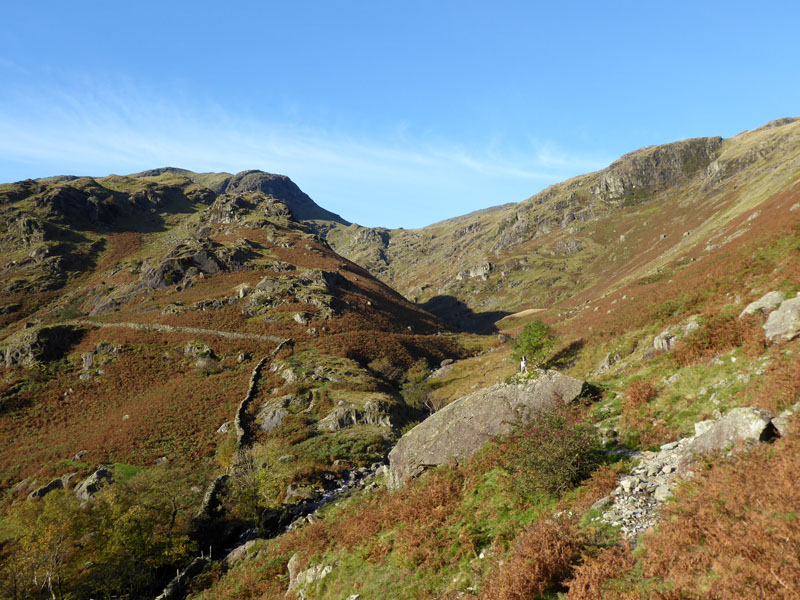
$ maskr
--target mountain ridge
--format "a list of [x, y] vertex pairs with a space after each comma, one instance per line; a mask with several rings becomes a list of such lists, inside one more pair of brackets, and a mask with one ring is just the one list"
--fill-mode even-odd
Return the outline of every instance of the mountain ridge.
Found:
[[[257, 171], [199, 174], [171, 167], [100, 178], [60, 176], [0, 185], [0, 444], [0, 594], [17, 597], [181, 596], [210, 599], [261, 598], [519, 598], [523, 594], [586, 600], [601, 586], [609, 598], [652, 598], [653, 578], [691, 599], [731, 588], [742, 598], [756, 584], [777, 598], [800, 580], [786, 561], [800, 545], [800, 532], [786, 515], [795, 510], [800, 379], [800, 121], [781, 119], [733, 138], [697, 138], [630, 152], [602, 170], [559, 183], [522, 202], [491, 207], [415, 230], [359, 227], [318, 206], [286, 177]], [[693, 448], [726, 449], [749, 436], [750, 452], [706, 459], [696, 479], [679, 487]], [[515, 360], [532, 331], [546, 332], [553, 351], [526, 374]], [[388, 453], [402, 439], [407, 456], [423, 456], [406, 470], [414, 477], [392, 492], [385, 487], [402, 458]], [[523, 394], [537, 408], [512, 427], [503, 416]], [[757, 555], [781, 581], [732, 567]], [[582, 393], [560, 413], [537, 412], [568, 399], [558, 381]], [[683, 533], [678, 544], [651, 526], [661, 519]], [[710, 530], [720, 545], [710, 558], [701, 539]], [[565, 438], [579, 463], [562, 453]], [[642, 535], [643, 543], [635, 556], [628, 549]], [[747, 488], [755, 468], [760, 488]], [[663, 565], [668, 552], [680, 567]]]

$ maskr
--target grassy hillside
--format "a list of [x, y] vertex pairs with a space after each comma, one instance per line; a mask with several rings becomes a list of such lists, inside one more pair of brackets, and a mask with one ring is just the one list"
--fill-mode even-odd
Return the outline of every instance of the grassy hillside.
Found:
[[[3, 290], [0, 350], [3, 364], [0, 438], [5, 449], [0, 460], [0, 483], [11, 511], [0, 536], [15, 568], [25, 565], [22, 593], [43, 576], [34, 551], [24, 545], [24, 531], [38, 540], [46, 514], [26, 514], [29, 505], [70, 515], [74, 507], [60, 504], [73, 492], [53, 492], [40, 502], [24, 500], [30, 493], [61, 477], [69, 491], [102, 465], [112, 465], [116, 490], [91, 510], [118, 510], [120, 485], [158, 479], [153, 495], [171, 478], [186, 500], [182, 519], [164, 543], [179, 544], [174, 555], [165, 554], [149, 576], [117, 586], [114, 593], [154, 595], [200, 541], [218, 553], [266, 508], [304, 504], [356, 469], [381, 461], [405, 423], [424, 416], [424, 406], [408, 404], [399, 391], [405, 374], [414, 365], [434, 366], [444, 359], [464, 357], [466, 351], [436, 318], [409, 302], [355, 264], [337, 255], [295, 215], [311, 212], [310, 200], [285, 178], [252, 172], [218, 178], [170, 169], [124, 177], [47, 179], [0, 186], [3, 226], [0, 286]], [[118, 549], [75, 547], [60, 566], [65, 593], [80, 597], [103, 592], [92, 580], [134, 558], [126, 540]], [[204, 489], [216, 475], [236, 475], [222, 495], [230, 505], [217, 515], [214, 537], [190, 515], [201, 506]], [[100, 515], [75, 531], [100, 535]], [[256, 486], [257, 494], [242, 501], [246, 485]], [[99, 564], [90, 574], [81, 567], [88, 559]], [[126, 514], [138, 508], [125, 503]]]
[[[797, 417], [786, 413], [778, 440], [706, 458], [656, 506], [661, 522], [641, 535], [628, 535], [604, 516], [624, 480], [662, 451], [739, 407], [758, 407], [777, 415], [800, 404], [800, 338], [772, 342], [765, 337], [763, 312], [739, 317], [746, 305], [773, 291], [791, 300], [800, 290], [800, 122], [789, 118], [727, 140], [703, 138], [632, 152], [605, 170], [561, 183], [519, 204], [505, 205], [411, 231], [359, 228], [317, 210], [283, 179], [248, 171], [235, 176], [160, 169], [122, 178], [53, 178], [0, 186], [4, 255], [0, 267], [2, 347], [0, 487], [5, 490], [0, 528], [3, 593], [10, 597], [154, 597], [177, 571], [193, 563], [196, 573], [181, 583], [177, 598], [575, 598], [793, 598], [799, 588], [800, 531], [796, 517]], [[545, 365], [592, 383], [593, 396], [564, 413], [548, 415], [494, 439], [469, 459], [436, 468], [390, 492], [381, 465], [396, 439], [426, 415], [494, 383], [519, 381], [511, 355], [515, 338], [534, 319], [548, 323], [557, 337]], [[87, 501], [76, 496], [76, 484], [105, 464], [115, 478]], [[565, 439], [577, 450], [577, 477], [558, 451]], [[25, 499], [56, 479], [56, 489], [39, 498]], [[485, 333], [452, 333], [434, 312], [456, 327]]]
[[459, 315], [458, 307], [465, 305], [460, 318], [468, 328], [472, 312], [517, 312], [525, 309], [566, 306], [603, 296], [633, 280], [657, 276], [668, 268], [679, 269], [693, 261], [702, 260], [758, 224], [748, 220], [766, 200], [791, 192], [800, 176], [800, 121], [785, 119], [726, 140], [704, 137], [635, 151], [602, 170], [558, 184], [518, 204], [507, 205], [414, 230], [368, 230], [355, 225], [337, 226], [327, 233], [327, 239], [339, 253], [356, 261], [414, 301], [426, 303], [440, 314]]
[[[593, 424], [606, 447], [605, 459], [587, 480], [566, 492], [550, 493], [517, 484], [536, 439], [512, 436], [495, 442], [464, 464], [436, 469], [395, 492], [380, 488], [359, 493], [319, 514], [320, 520], [271, 541], [259, 541], [248, 550], [247, 558], [226, 572], [207, 573], [192, 598], [279, 598], [290, 585], [290, 558], [295, 572], [328, 573], [299, 587], [306, 598], [566, 598], [791, 598], [800, 585], [793, 559], [800, 547], [790, 473], [796, 464], [797, 429], [773, 444], [731, 457], [708, 459], [697, 477], [677, 490], [662, 510], [663, 525], [631, 540], [601, 520], [595, 503], [613, 491], [647, 451], [694, 434], [694, 423], [724, 415], [737, 406], [759, 406], [776, 415], [800, 401], [798, 341], [768, 344], [763, 331], [764, 315], [738, 319], [743, 307], [774, 289], [792, 298], [800, 289], [800, 192], [797, 188], [797, 124], [790, 122], [743, 134], [732, 140], [701, 142], [718, 155], [688, 176], [657, 178], [646, 198], [591, 201], [606, 211], [576, 225], [537, 234], [528, 229], [528, 238], [494, 255], [489, 250], [498, 237], [486, 233], [510, 214], [555, 213], [548, 199], [589, 187], [606, 176], [602, 173], [572, 180], [522, 204], [413, 231], [379, 231], [390, 239], [385, 252], [404, 266], [395, 277], [429, 291], [445, 279], [439, 272], [466, 268], [464, 263], [437, 263], [437, 244], [453, 239], [452, 228], [485, 228], [471, 242], [477, 254], [503, 264], [503, 256], [534, 265], [530, 270], [507, 270], [501, 280], [496, 267], [459, 285], [454, 297], [478, 312], [486, 307], [511, 313], [495, 323], [498, 330], [514, 337], [532, 319], [544, 319], [555, 327], [559, 343], [548, 364], [593, 382], [603, 390], [600, 400], [582, 408], [579, 418]], [[516, 369], [507, 344], [490, 335], [463, 339], [484, 348], [480, 355], [462, 360], [427, 380], [429, 402], [438, 408], [474, 390], [510, 378]], [[564, 293], [533, 282], [533, 270], [556, 261], [555, 244], [577, 238], [586, 246], [560, 261], [553, 277]], [[683, 331], [686, 323], [697, 321], [699, 327], [676, 342], [668, 353], [655, 349], [654, 339], [665, 330]], [[620, 159], [617, 169], [644, 157], [658, 156], [663, 149], [646, 149]], [[419, 252], [389, 254], [403, 239], [413, 240]], [[375, 273], [392, 281], [390, 261]], [[328, 239], [342, 251], [335, 237], [346, 230], [331, 230]]]

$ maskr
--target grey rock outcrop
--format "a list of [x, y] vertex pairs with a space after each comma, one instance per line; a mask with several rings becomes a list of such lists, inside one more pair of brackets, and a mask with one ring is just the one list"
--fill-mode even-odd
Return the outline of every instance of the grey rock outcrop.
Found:
[[785, 296], [782, 292], [776, 291], [770, 291], [759, 299], [747, 305], [739, 316], [740, 319], [747, 316], [761, 312], [768, 313], [781, 304], [785, 300]]
[[765, 335], [768, 341], [775, 343], [789, 341], [800, 335], [800, 295], [782, 302], [779, 307], [771, 312], [764, 326]]
[[300, 570], [298, 555], [294, 554], [290, 559], [287, 568], [289, 576], [289, 583], [287, 595], [293, 592], [297, 592], [297, 596], [302, 600], [306, 598], [303, 588], [324, 578], [333, 570], [333, 566], [320, 564], [310, 566], [304, 570]]
[[243, 269], [248, 261], [258, 256], [246, 242], [232, 246], [225, 246], [213, 242], [207, 238], [201, 239], [187, 239], [178, 244], [155, 265], [145, 262], [142, 266], [139, 279], [141, 286], [157, 289], [181, 283], [185, 279], [194, 277], [200, 274], [212, 274], [224, 271], [235, 271]]
[[733, 448], [736, 444], [751, 442], [768, 441], [778, 436], [778, 432], [771, 423], [772, 415], [766, 410], [749, 407], [734, 408], [720, 419], [713, 421], [705, 421], [695, 424], [696, 434], [690, 445], [689, 450], [701, 454], [710, 454]]
[[351, 404], [342, 404], [336, 407], [317, 424], [318, 428], [322, 431], [333, 432], [357, 425], [375, 425], [387, 427], [392, 427], [392, 414], [396, 408], [393, 404], [380, 398], [366, 400], [362, 409]]
[[64, 484], [63, 479], [59, 478], [51, 481], [46, 485], [36, 489], [29, 494], [27, 498], [29, 499], [37, 498], [41, 498], [53, 491], [64, 488]]
[[687, 335], [698, 329], [700, 325], [696, 317], [688, 320], [686, 323], [668, 328], [655, 337], [653, 343], [654, 349], [666, 353], [673, 349], [680, 340]]
[[210, 210], [210, 222], [223, 224], [240, 223], [250, 216], [258, 214], [268, 218], [274, 218], [278, 217], [291, 218], [291, 213], [287, 205], [280, 201], [262, 194], [249, 193], [247, 196], [236, 193], [222, 195], [215, 201]]
[[10, 367], [16, 365], [30, 367], [40, 362], [56, 360], [62, 357], [69, 348], [79, 340], [85, 331], [85, 329], [69, 325], [60, 325], [55, 326], [27, 329], [12, 336], [0, 351], [0, 366]]
[[644, 148], [624, 156], [609, 166], [596, 186], [590, 190], [594, 195], [607, 201], [612, 201], [626, 199], [633, 200], [645, 193], [652, 193], [703, 170], [720, 155], [723, 140], [719, 137], [686, 140], [661, 146]]
[[113, 475], [112, 471], [105, 467], [101, 467], [75, 488], [75, 493], [78, 499], [85, 502], [89, 500], [106, 485], [113, 482]]
[[256, 414], [255, 420], [258, 425], [260, 430], [268, 433], [271, 432], [281, 425], [283, 421], [289, 414], [289, 410], [287, 409], [288, 401], [292, 396], [287, 396], [266, 403]]
[[298, 220], [328, 220], [346, 225], [350, 224], [338, 215], [322, 208], [318, 205], [308, 196], [288, 177], [256, 170], [250, 170], [238, 173], [230, 178], [225, 184], [224, 192], [231, 195], [258, 192], [279, 200], [289, 208], [293, 217]]
[[491, 437], [509, 432], [514, 422], [531, 416], [537, 412], [558, 405], [565, 405], [588, 393], [589, 387], [585, 382], [554, 371], [538, 371], [538, 378], [518, 383], [498, 384], [458, 399], [432, 415], [403, 436], [389, 455], [390, 471], [387, 485], [391, 488], [397, 488], [410, 479], [419, 475], [426, 469], [453, 460], [465, 459], [473, 454]]
[[611, 370], [621, 359], [620, 353], [607, 353], [598, 365], [594, 372], [594, 375], [599, 375], [607, 372]]

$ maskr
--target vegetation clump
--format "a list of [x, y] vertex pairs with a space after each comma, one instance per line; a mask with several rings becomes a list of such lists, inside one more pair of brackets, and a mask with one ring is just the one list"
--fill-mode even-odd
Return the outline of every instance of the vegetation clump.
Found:
[[527, 361], [529, 367], [536, 368], [543, 366], [548, 356], [555, 346], [557, 338], [551, 326], [538, 319], [527, 324], [518, 338], [512, 341], [513, 353], [514, 360], [520, 360], [524, 357]]
[[543, 595], [568, 577], [574, 563], [579, 556], [586, 537], [578, 531], [574, 524], [567, 521], [542, 519], [537, 521], [519, 536], [509, 559], [501, 569], [496, 569], [489, 581], [482, 597], [487, 600], [524, 600]]
[[517, 484], [523, 496], [532, 496], [542, 492], [555, 495], [568, 491], [586, 479], [601, 463], [600, 444], [596, 429], [591, 424], [580, 420], [577, 412], [569, 409], [553, 408], [538, 414], [529, 425], [518, 425], [513, 435], [515, 446], [512, 462]]

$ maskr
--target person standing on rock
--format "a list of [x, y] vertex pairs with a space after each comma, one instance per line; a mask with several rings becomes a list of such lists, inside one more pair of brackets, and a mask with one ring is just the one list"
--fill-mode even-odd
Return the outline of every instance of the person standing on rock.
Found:
[[520, 364], [520, 373], [526, 373], [528, 372], [527, 367], [527, 361], [524, 355], [521, 359]]

